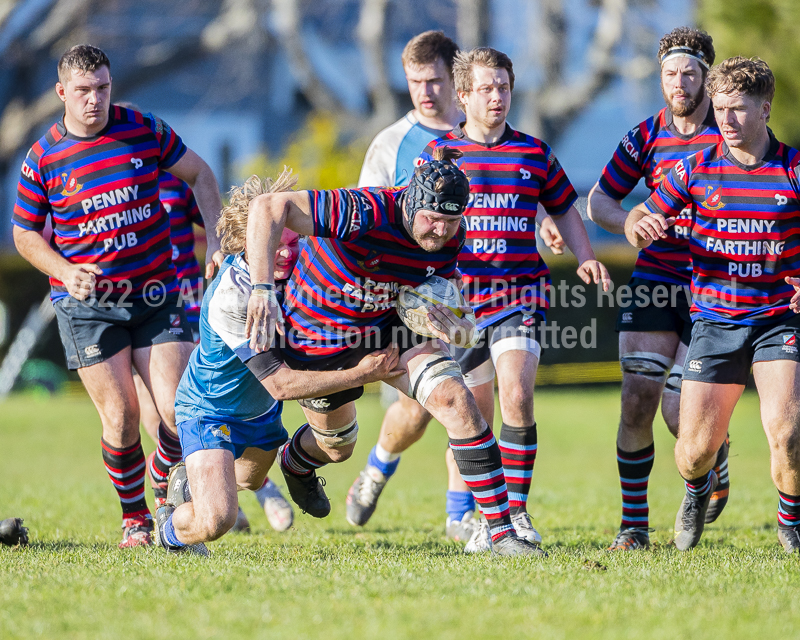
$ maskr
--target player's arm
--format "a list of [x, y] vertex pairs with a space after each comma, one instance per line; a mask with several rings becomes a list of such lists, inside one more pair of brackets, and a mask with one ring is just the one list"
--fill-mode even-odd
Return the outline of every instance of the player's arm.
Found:
[[677, 217], [684, 208], [692, 203], [693, 199], [688, 187], [688, 181], [691, 174], [692, 165], [688, 159], [684, 159], [673, 167], [647, 201], [633, 208], [627, 217], [624, 228], [625, 236], [632, 245], [639, 248], [646, 248], [654, 241], [668, 237], [666, 231], [676, 222]]
[[573, 204], [564, 214], [552, 218], [563, 238], [566, 245], [577, 258], [579, 265], [577, 272], [581, 279], [588, 284], [592, 281], [597, 284], [602, 284], [603, 290], [607, 291], [611, 283], [610, 276], [605, 266], [597, 260], [593, 251], [582, 218]]
[[[353, 368], [336, 371], [304, 371], [294, 370], [283, 364], [260, 382], [274, 399], [284, 401], [318, 397], [347, 390], [367, 384], [392, 378], [404, 374], [405, 370], [399, 367], [399, 351], [396, 345], [392, 345], [387, 348], [367, 355]], [[254, 360], [265, 354], [258, 354]]]
[[20, 255], [36, 268], [46, 274], [62, 282], [70, 295], [78, 300], [83, 300], [90, 297], [96, 286], [96, 277], [102, 274], [102, 270], [96, 264], [75, 264], [68, 261], [52, 248], [39, 231], [23, 229], [15, 224], [13, 228], [13, 240]]
[[220, 242], [216, 235], [216, 225], [222, 209], [222, 201], [220, 196], [218, 183], [210, 166], [191, 149], [187, 149], [181, 158], [173, 165], [168, 168], [169, 172], [188, 184], [192, 190], [204, 222], [207, 242], [206, 271], [205, 275], [207, 279], [213, 277], [215, 266], [221, 266], [224, 256], [220, 249]]
[[556, 255], [563, 255], [565, 245], [564, 240], [552, 218], [539, 203], [537, 211], [537, 220], [539, 223], [539, 233], [542, 240], [549, 249]]
[[284, 225], [302, 235], [314, 235], [314, 224], [309, 191], [268, 193], [258, 196], [250, 202], [246, 234], [246, 254], [251, 280], [254, 286], [247, 308], [246, 335], [250, 340], [250, 347], [257, 352], [263, 352], [272, 341], [277, 320], [281, 317], [280, 306], [274, 291], [275, 258]]
[[593, 222], [605, 230], [617, 234], [623, 234], [625, 231], [625, 223], [629, 213], [621, 206], [621, 200], [617, 200], [605, 193], [598, 181], [590, 191], [588, 199], [588, 216]]
[[646, 205], [642, 203], [633, 208], [627, 216], [624, 227], [624, 232], [629, 243], [638, 248], [646, 248], [654, 241], [668, 237], [666, 231], [675, 223], [676, 217], [667, 218], [661, 212], [649, 210]]

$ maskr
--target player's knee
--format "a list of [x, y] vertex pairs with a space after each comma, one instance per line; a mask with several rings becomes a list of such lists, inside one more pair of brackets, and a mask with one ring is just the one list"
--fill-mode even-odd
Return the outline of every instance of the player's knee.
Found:
[[800, 460], [800, 431], [792, 425], [786, 424], [780, 428], [776, 428], [773, 432], [777, 431], [772, 438], [771, 454], [775, 457], [787, 460]]
[[234, 501], [231, 504], [217, 510], [209, 511], [201, 515], [197, 524], [200, 535], [207, 541], [213, 541], [218, 539], [230, 530], [236, 522], [238, 514], [238, 502]]
[[330, 429], [323, 429], [313, 426], [311, 427], [313, 435], [316, 440], [319, 447], [326, 453], [330, 460], [334, 463], [342, 462], [350, 458], [354, 450], [359, 429], [357, 420], [355, 420], [341, 427]]
[[635, 378], [653, 383], [660, 389], [667, 379], [668, 375], [674, 363], [673, 359], [654, 352], [633, 351], [620, 354], [620, 364], [623, 374], [630, 378]]
[[457, 380], [460, 386], [466, 392], [460, 368], [448, 353], [441, 351], [435, 351], [427, 356], [423, 362], [416, 367], [409, 377], [409, 397], [413, 397], [423, 407], [428, 408], [429, 402], [433, 402], [436, 407], [445, 408], [458, 401], [458, 397], [448, 397], [453, 394], [442, 393], [442, 387], [453, 388], [452, 382]]

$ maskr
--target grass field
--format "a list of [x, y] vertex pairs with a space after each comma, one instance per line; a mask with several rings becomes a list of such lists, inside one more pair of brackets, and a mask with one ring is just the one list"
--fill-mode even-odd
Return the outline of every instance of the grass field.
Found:
[[[15, 396], [0, 405], [0, 517], [23, 516], [31, 530], [32, 544], [25, 550], [0, 549], [0, 638], [328, 638], [465, 638], [535, 637], [554, 638], [705, 638], [800, 637], [800, 566], [777, 546], [775, 529], [777, 494], [770, 481], [767, 447], [758, 416], [757, 397], [747, 392], [732, 422], [731, 501], [718, 523], [709, 526], [697, 550], [682, 554], [667, 543], [683, 490], [672, 460], [672, 440], [659, 420], [650, 497], [654, 550], [616, 555], [604, 551], [618, 527], [620, 502], [614, 450], [619, 391], [609, 387], [590, 391], [540, 389], [536, 399], [540, 444], [530, 508], [550, 556], [543, 560], [470, 557], [443, 537], [446, 434], [435, 423], [421, 442], [406, 454], [370, 525], [357, 531], [344, 520], [344, 497], [375, 439], [382, 414], [375, 395], [360, 401], [360, 445], [353, 460], [325, 471], [334, 512], [323, 522], [298, 514], [294, 528], [283, 535], [272, 532], [251, 493], [240, 499], [253, 524], [254, 534], [231, 534], [211, 545], [212, 559], [167, 556], [159, 549], [117, 550], [119, 507], [101, 462], [99, 421], [89, 399]], [[288, 403], [284, 420], [290, 431], [300, 423], [298, 406]]]

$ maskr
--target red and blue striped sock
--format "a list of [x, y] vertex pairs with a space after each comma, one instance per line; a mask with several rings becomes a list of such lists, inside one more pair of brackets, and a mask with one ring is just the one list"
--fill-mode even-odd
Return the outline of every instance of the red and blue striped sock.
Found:
[[711, 491], [713, 484], [712, 480], [713, 474], [713, 470], [711, 470], [702, 476], [695, 479], [686, 479], [684, 478], [687, 494], [695, 497], [696, 498], [701, 498]]
[[150, 469], [151, 475], [156, 482], [166, 482], [171, 468], [177, 464], [182, 460], [182, 452], [180, 442], [178, 436], [171, 433], [162, 422], [158, 428], [158, 446]]
[[101, 439], [103, 458], [104, 463], [112, 483], [117, 491], [123, 512], [123, 520], [140, 516], [149, 516], [150, 512], [145, 499], [144, 481], [145, 477], [146, 463], [140, 439], [133, 446], [120, 449], [113, 447]]
[[282, 450], [282, 458], [281, 462], [285, 470], [294, 475], [304, 477], [310, 475], [313, 471], [326, 465], [328, 463], [318, 461], [305, 451], [300, 442], [302, 436], [310, 426], [306, 423], [297, 430], [288, 443]]
[[488, 524], [492, 540], [495, 541], [514, 532], [514, 528], [510, 518], [508, 495], [499, 447], [489, 427], [480, 436], [464, 439], [450, 439], [450, 446], [462, 477], [472, 492]]
[[800, 496], [789, 495], [779, 491], [778, 523], [780, 528], [795, 528], [800, 526]]
[[633, 452], [626, 452], [617, 446], [617, 459], [622, 495], [622, 512], [621, 529], [640, 528], [645, 529], [649, 527], [648, 483], [654, 462], [654, 443], [644, 448]]
[[514, 427], [503, 423], [500, 434], [499, 446], [504, 473], [507, 485], [510, 510], [513, 514], [526, 511], [526, 507], [537, 453], [537, 428], [535, 423], [530, 427]]

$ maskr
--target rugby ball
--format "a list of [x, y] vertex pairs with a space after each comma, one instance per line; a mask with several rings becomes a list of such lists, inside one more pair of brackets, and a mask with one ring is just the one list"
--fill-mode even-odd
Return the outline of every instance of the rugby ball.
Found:
[[[404, 286], [400, 287], [396, 304], [397, 313], [404, 324], [417, 334], [429, 337], [436, 337], [429, 329], [427, 323], [427, 313], [429, 309], [437, 305], [444, 305], [460, 318], [464, 315], [457, 307], [468, 306], [463, 296], [454, 283], [444, 278], [437, 276], [432, 276], [416, 287]], [[474, 313], [470, 311], [466, 316], [475, 328], [476, 322]]]

